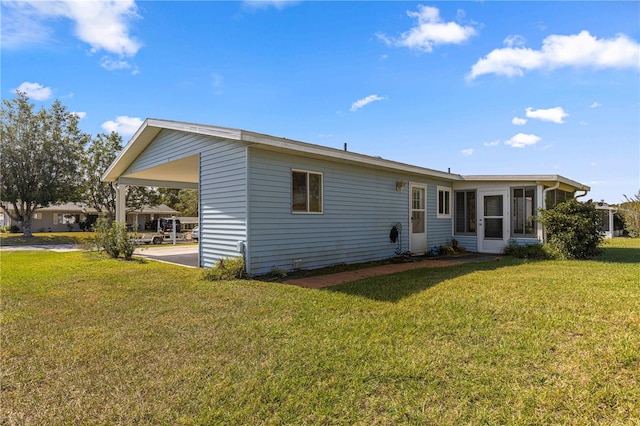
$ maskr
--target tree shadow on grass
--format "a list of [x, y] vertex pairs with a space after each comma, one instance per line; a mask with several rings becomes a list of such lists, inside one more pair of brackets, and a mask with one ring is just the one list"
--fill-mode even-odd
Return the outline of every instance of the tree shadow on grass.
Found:
[[602, 255], [592, 260], [609, 263], [624, 263], [622, 264], [633, 263], [640, 264], [640, 248], [620, 247], [604, 247]]
[[499, 261], [493, 260], [440, 267], [428, 267], [363, 279], [323, 289], [325, 291], [363, 297], [374, 300], [394, 303], [435, 286], [444, 281], [456, 278], [479, 271], [491, 271], [505, 267], [517, 265], [522, 262], [514, 259], [504, 259]]

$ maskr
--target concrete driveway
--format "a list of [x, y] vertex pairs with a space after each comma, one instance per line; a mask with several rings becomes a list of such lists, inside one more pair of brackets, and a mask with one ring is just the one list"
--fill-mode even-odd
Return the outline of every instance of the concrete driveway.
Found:
[[152, 245], [139, 247], [135, 250], [134, 255], [152, 260], [175, 264], [190, 267], [198, 267], [198, 244], [191, 244], [187, 245], [162, 245], [156, 246]]

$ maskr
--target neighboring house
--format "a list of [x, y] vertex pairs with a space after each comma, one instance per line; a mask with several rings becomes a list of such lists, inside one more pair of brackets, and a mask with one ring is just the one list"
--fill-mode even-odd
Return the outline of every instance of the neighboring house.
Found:
[[240, 130], [165, 120], [147, 119], [104, 174], [103, 181], [118, 183], [117, 220], [124, 220], [124, 194], [128, 185], [199, 189], [200, 235], [199, 266], [210, 267], [220, 258], [243, 255], [249, 275], [268, 273], [274, 267], [281, 269], [314, 268], [343, 263], [353, 263], [388, 258], [398, 253], [424, 254], [433, 246], [450, 244], [453, 238], [470, 251], [499, 253], [511, 238], [523, 243], [542, 241], [544, 236], [540, 224], [531, 220], [539, 208], [548, 207], [564, 199], [587, 194], [589, 187], [558, 175], [466, 176], [409, 165], [366, 155]]
[[624, 231], [623, 221], [618, 217], [618, 206], [610, 206], [609, 204], [602, 202], [597, 202], [596, 205], [596, 209], [600, 211], [602, 215], [603, 221], [602, 231], [604, 232], [605, 238], [612, 238], [617, 237], [623, 235]]
[[[81, 231], [80, 223], [89, 220], [92, 224], [100, 213], [97, 210], [82, 203], [64, 203], [36, 209], [32, 215], [31, 228], [32, 232], [50, 232]], [[169, 217], [180, 214], [179, 212], [164, 205], [150, 207], [146, 206], [139, 211], [127, 212], [126, 222], [135, 230], [145, 230], [145, 225], [162, 217]], [[5, 212], [5, 220], [9, 220], [8, 225], [14, 224], [22, 231], [22, 222], [14, 223]]]

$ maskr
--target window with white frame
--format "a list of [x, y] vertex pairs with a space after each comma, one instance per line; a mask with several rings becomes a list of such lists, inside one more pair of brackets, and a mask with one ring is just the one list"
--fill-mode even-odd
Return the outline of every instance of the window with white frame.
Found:
[[292, 170], [292, 213], [323, 213], [323, 177], [322, 173], [300, 170]]
[[437, 186], [437, 218], [451, 218], [451, 188], [447, 187]]

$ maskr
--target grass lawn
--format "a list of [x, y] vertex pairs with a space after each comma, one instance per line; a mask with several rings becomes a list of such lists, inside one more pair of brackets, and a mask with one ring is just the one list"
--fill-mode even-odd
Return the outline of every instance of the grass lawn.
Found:
[[0, 245], [5, 246], [45, 245], [54, 244], [67, 244], [82, 245], [89, 242], [95, 237], [95, 233], [91, 232], [34, 232], [32, 237], [24, 237], [22, 233], [0, 233]]
[[341, 424], [384, 425], [409, 424], [575, 424], [631, 425], [640, 424], [640, 240], [617, 239], [605, 245], [605, 254], [597, 260], [527, 262], [511, 258], [460, 266], [410, 271], [395, 275], [372, 278], [322, 290], [304, 289], [284, 284], [255, 281], [202, 282], [199, 271], [155, 262], [110, 260], [93, 253], [1, 252], [2, 327], [0, 424]]

